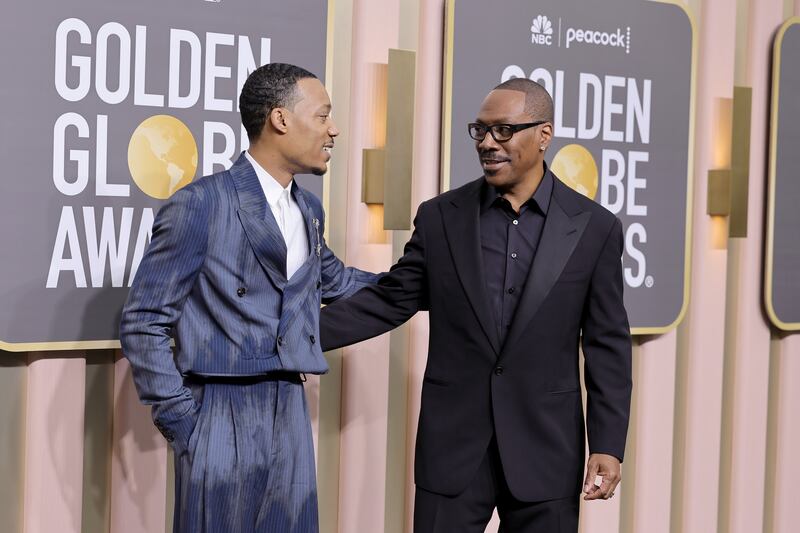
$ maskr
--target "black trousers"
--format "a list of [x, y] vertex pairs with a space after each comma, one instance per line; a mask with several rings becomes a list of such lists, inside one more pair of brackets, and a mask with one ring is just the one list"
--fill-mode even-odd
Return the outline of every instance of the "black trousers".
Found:
[[579, 495], [573, 497], [539, 502], [523, 502], [514, 498], [509, 489], [504, 476], [496, 443], [493, 439], [481, 464], [473, 479], [464, 491], [456, 496], [444, 496], [416, 487], [414, 518], [414, 533], [483, 533], [496, 506], [500, 519], [499, 533], [578, 533]]

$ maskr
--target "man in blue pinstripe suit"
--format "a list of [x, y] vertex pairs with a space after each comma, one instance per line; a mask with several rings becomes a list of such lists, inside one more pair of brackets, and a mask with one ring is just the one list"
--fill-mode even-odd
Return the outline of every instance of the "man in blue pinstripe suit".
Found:
[[[313, 447], [302, 382], [303, 373], [322, 374], [328, 369], [318, 341], [319, 304], [345, 297], [377, 279], [375, 275], [342, 265], [324, 242], [324, 216], [319, 200], [299, 187], [292, 176], [303, 173], [324, 174], [338, 130], [331, 117], [331, 100], [315, 75], [296, 66], [276, 63], [260, 67], [249, 76], [240, 95], [240, 111], [251, 144], [230, 169], [201, 179], [176, 192], [160, 211], [154, 223], [151, 243], [141, 263], [122, 314], [120, 335], [124, 354], [131, 363], [135, 385], [143, 403], [151, 405], [155, 424], [174, 449], [176, 475], [175, 532], [258, 532], [303, 533], [319, 531]], [[176, 340], [174, 358], [170, 344], [171, 336]]]

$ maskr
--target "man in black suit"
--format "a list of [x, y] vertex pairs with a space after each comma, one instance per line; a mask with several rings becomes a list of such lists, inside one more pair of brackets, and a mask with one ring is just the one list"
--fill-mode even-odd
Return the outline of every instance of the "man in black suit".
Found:
[[[483, 532], [496, 506], [505, 532], [576, 533], [582, 479], [585, 500], [610, 499], [619, 480], [628, 424], [631, 389], [631, 343], [623, 296], [621, 261], [623, 242], [621, 222], [607, 210], [564, 185], [548, 169], [543, 157], [552, 137], [553, 102], [544, 88], [527, 79], [512, 79], [496, 87], [483, 101], [475, 123], [469, 125], [484, 174], [481, 178], [420, 204], [414, 230], [402, 257], [380, 283], [323, 309], [321, 320], [322, 348], [327, 350], [373, 337], [400, 325], [419, 310], [430, 310], [430, 343], [421, 401], [415, 465], [415, 532]], [[587, 394], [586, 426], [590, 453], [584, 478], [585, 438], [579, 367], [579, 346], [585, 354], [584, 383]]]

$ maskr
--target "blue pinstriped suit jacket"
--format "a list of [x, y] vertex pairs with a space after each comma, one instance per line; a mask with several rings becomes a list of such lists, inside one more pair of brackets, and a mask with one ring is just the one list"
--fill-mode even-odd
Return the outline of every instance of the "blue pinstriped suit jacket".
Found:
[[[230, 169], [196, 181], [175, 193], [163, 206], [154, 222], [152, 239], [137, 272], [121, 317], [120, 336], [123, 352], [131, 363], [135, 385], [143, 403], [153, 405], [153, 421], [178, 452], [185, 450], [199, 410], [182, 377], [187, 374], [222, 376], [259, 374], [277, 370], [323, 373], [329, 370], [318, 343], [320, 305], [351, 294], [378, 278], [373, 274], [344, 266], [324, 244], [324, 214], [318, 199], [295, 184], [292, 192], [305, 218], [310, 256], [289, 281], [286, 277], [286, 244], [268, 205], [254, 169], [243, 153]], [[174, 360], [169, 338], [174, 337], [176, 347]]]

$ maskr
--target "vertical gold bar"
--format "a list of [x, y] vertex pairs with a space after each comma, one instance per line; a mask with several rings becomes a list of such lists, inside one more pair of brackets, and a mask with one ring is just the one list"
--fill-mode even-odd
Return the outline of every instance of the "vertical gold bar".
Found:
[[171, 447], [167, 447], [166, 476], [166, 496], [165, 533], [171, 533], [173, 530], [175, 493], [175, 481], [174, 458], [174, 453]]
[[111, 468], [114, 368], [114, 353], [110, 350], [86, 351], [86, 375], [84, 429], [83, 496], [81, 529], [83, 533], [95, 533], [108, 531], [110, 520], [110, 476]]
[[[389, 385], [388, 398], [385, 500], [384, 533], [402, 533], [406, 530], [405, 526], [406, 510], [407, 464], [406, 450], [408, 437], [407, 421], [408, 417], [409, 357], [410, 328], [407, 322], [390, 333], [389, 370]], [[410, 231], [394, 231], [393, 236], [393, 263], [402, 256], [404, 244], [410, 237]]]
[[730, 214], [731, 208], [731, 171], [728, 169], [713, 169], [708, 171], [707, 214], [713, 216], [726, 216]]
[[[334, 116], [341, 132], [336, 139], [335, 153], [324, 182], [324, 206], [327, 217], [325, 236], [329, 246], [341, 259], [346, 259], [346, 223], [348, 204], [348, 151], [349, 145], [352, 48], [353, 0], [328, 0], [328, 39], [326, 83], [331, 96]], [[325, 353], [330, 369], [329, 373], [320, 378], [319, 401], [317, 474], [320, 533], [334, 533], [338, 532], [341, 404], [342, 350]]]
[[368, 204], [383, 204], [385, 195], [384, 191], [385, 179], [384, 175], [386, 164], [386, 151], [382, 147], [362, 150], [362, 195], [361, 202]]
[[787, 335], [773, 328], [771, 332], [770, 347], [769, 390], [768, 409], [765, 487], [764, 532], [770, 533], [775, 531], [776, 507], [776, 486], [778, 463], [779, 417], [781, 393], [781, 358], [782, 338]]
[[725, 324], [723, 383], [723, 391], [721, 421], [721, 429], [718, 522], [718, 532], [725, 533], [731, 531], [731, 502], [732, 498], [731, 489], [733, 454], [734, 406], [735, 382], [738, 353], [736, 339], [736, 326], [738, 312], [741, 306], [741, 295], [738, 284], [741, 277], [742, 262], [740, 258], [742, 254], [743, 241], [730, 240], [726, 289]]
[[23, 520], [24, 470], [25, 458], [27, 358], [27, 353], [13, 353], [0, 351], [0, 427], [4, 428], [0, 434], [0, 531], [11, 533], [21, 533]]
[[411, 226], [411, 193], [413, 162], [413, 135], [415, 99], [415, 75], [416, 55], [415, 51], [390, 49], [389, 54], [385, 172], [384, 199], [384, 228], [388, 230], [408, 230]]
[[339, 480], [340, 474], [341, 404], [342, 386], [342, 350], [338, 349], [325, 353], [330, 372], [320, 377], [320, 392], [318, 445], [318, 458], [317, 462], [319, 505], [320, 532], [325, 533], [338, 533]]
[[748, 196], [750, 152], [750, 133], [752, 88], [737, 86], [734, 91], [731, 148], [731, 207], [729, 233], [730, 237], [747, 237]]
[[750, 10], [751, 0], [736, 0], [736, 27], [735, 50], [734, 75], [734, 85], [743, 85], [748, 78], [748, 67], [749, 35]]

